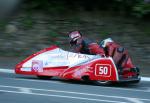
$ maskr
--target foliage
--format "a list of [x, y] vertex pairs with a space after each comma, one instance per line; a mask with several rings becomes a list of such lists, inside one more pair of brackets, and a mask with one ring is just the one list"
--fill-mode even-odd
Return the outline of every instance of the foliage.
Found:
[[5, 21], [1, 21], [0, 19], [0, 30], [3, 31], [4, 31], [5, 27], [7, 24], [7, 22]]
[[55, 32], [50, 30], [47, 35], [48, 36], [52, 38], [56, 38], [60, 35]]
[[[60, 12], [65, 11], [65, 9], [64, 5], [65, 7], [64, 0], [31, 0], [26, 2], [28, 3], [26, 4], [30, 4], [28, 6], [28, 10], [42, 10], [46, 12], [52, 13], [56, 12]], [[58, 1], [60, 2], [57, 2]]]
[[21, 22], [23, 26], [27, 29], [31, 29], [33, 27], [34, 23], [33, 19], [32, 19], [31, 15], [27, 14], [24, 18], [22, 18]]
[[136, 16], [141, 18], [143, 16], [150, 14], [150, 4], [148, 3], [142, 2], [140, 3], [139, 3], [135, 6], [133, 8], [134, 13]]
[[148, 0], [93, 0], [95, 1], [91, 0], [28, 0], [27, 3], [28, 5], [29, 3], [28, 8], [31, 10], [39, 10], [43, 9], [45, 12], [54, 13], [64, 13], [70, 10], [82, 10], [80, 9], [86, 10], [88, 11], [97, 9], [99, 10], [112, 11], [120, 14], [133, 15], [137, 17], [144, 17], [144, 16], [149, 14], [150, 12], [150, 3], [145, 1], [150, 1]]
[[61, 36], [57, 33], [51, 30], [47, 32], [49, 33], [46, 34], [47, 38], [47, 43], [50, 44], [54, 44], [59, 45], [60, 43], [58, 41], [58, 37]]

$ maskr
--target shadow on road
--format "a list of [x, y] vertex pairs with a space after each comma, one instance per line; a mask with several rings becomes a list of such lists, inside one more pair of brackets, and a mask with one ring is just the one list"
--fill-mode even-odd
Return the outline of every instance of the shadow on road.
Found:
[[[31, 80], [35, 80], [39, 81], [37, 80], [41, 81], [39, 80], [46, 81], [53, 81], [61, 83], [65, 83], [66, 85], [69, 84], [83, 85], [90, 86], [98, 86], [96, 85], [92, 82], [88, 81], [90, 82], [85, 81], [71, 80], [66, 80], [54, 77], [51, 79], [40, 79], [34, 76], [27, 77], [23, 76], [19, 76], [21, 77], [16, 77], [14, 78], [21, 79]], [[107, 87], [122, 88], [137, 88], [141, 86], [141, 84], [144, 84], [142, 83], [132, 84], [118, 83], [114, 83], [116, 84], [106, 85], [104, 86], [103, 84], [102, 87]]]

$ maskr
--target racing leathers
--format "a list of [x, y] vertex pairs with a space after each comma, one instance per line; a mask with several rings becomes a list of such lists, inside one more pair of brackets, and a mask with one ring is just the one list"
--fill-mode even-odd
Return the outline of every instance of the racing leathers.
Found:
[[88, 54], [95, 55], [99, 55], [104, 56], [105, 54], [103, 48], [100, 47], [97, 43], [90, 40], [86, 38], [85, 38], [81, 37], [83, 38], [78, 39], [74, 45], [72, 45], [72, 48], [74, 52], [79, 53]]
[[115, 42], [111, 40], [113, 39], [109, 38], [104, 40], [103, 40], [100, 45], [100, 46], [104, 48], [105, 54], [107, 56], [113, 57], [112, 58], [118, 69], [119, 67], [121, 71], [123, 68], [124, 70], [126, 69], [135, 68], [135, 66], [133, 65], [130, 57], [127, 50], [126, 49]]

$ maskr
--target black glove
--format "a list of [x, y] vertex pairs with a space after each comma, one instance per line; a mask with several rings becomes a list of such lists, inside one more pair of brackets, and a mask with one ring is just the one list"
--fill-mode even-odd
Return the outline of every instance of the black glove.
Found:
[[73, 46], [77, 44], [77, 40], [73, 41], [72, 39], [70, 42], [71, 47], [72, 46]]

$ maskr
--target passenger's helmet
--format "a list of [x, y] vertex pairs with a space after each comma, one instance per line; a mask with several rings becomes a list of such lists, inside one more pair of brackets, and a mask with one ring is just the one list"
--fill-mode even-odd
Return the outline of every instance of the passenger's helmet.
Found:
[[76, 44], [78, 39], [82, 37], [82, 34], [78, 31], [74, 31], [69, 33], [70, 43], [72, 45]]
[[106, 38], [108, 39], [103, 39], [105, 40], [101, 41], [99, 45], [103, 48], [105, 48], [107, 43], [110, 42], [115, 42], [110, 38]]

